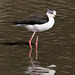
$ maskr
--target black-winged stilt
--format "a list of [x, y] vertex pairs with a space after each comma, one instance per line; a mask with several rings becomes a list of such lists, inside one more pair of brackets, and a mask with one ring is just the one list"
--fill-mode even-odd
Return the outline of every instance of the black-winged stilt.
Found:
[[[36, 32], [40, 32], [45, 31], [53, 27], [53, 26], [55, 22], [54, 18], [56, 15], [56, 11], [51, 9], [48, 9], [46, 13], [44, 14], [40, 14], [31, 16], [22, 20], [17, 21], [13, 22], [10, 22], [16, 25], [14, 26], [23, 26], [27, 29], [32, 32], [34, 32], [29, 41], [30, 49], [31, 47], [30, 53], [30, 55], [32, 51], [32, 47], [31, 42]], [[37, 35], [35, 44], [36, 46], [36, 54], [37, 52], [38, 40], [38, 36]]]

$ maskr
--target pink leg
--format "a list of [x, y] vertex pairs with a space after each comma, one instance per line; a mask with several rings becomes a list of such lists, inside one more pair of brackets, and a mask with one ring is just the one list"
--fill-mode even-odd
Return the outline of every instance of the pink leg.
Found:
[[37, 58], [38, 52], [37, 47], [38, 49], [38, 36], [37, 36], [35, 44], [36, 48], [35, 50], [36, 54], [36, 60]]
[[31, 58], [32, 47], [31, 42], [36, 32], [35, 30], [29, 41], [30, 49], [31, 49], [29, 54], [29, 58]]

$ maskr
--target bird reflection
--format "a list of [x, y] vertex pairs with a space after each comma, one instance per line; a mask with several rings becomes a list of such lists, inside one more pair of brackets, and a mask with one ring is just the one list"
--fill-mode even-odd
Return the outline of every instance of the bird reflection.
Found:
[[55, 73], [56, 71], [50, 68], [55, 67], [57, 66], [55, 65], [51, 65], [44, 67], [40, 66], [40, 64], [37, 60], [33, 60], [32, 57], [30, 61], [31, 65], [26, 69], [28, 70], [24, 72], [27, 74], [34, 75], [55, 75]]

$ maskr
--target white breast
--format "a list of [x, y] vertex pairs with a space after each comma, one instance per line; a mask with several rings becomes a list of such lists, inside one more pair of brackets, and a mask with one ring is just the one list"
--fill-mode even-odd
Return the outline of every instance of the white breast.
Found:
[[36, 32], [40, 32], [45, 31], [51, 28], [52, 28], [52, 25], [53, 27], [55, 20], [54, 22], [54, 18], [50, 18], [48, 22], [43, 24], [38, 25], [40, 24], [30, 25], [25, 25], [26, 29], [28, 29], [30, 31], [34, 32], [36, 29]]

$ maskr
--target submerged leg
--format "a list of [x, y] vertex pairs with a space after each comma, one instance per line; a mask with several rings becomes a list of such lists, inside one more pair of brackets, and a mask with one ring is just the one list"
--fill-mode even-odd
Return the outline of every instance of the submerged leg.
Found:
[[36, 60], [37, 58], [38, 52], [37, 47], [38, 49], [38, 37], [37, 35], [35, 44], [36, 48], [35, 50], [36, 54]]
[[31, 50], [30, 49], [29, 58], [31, 58], [32, 47], [31, 42], [36, 32], [35, 30], [29, 41], [29, 45]]

